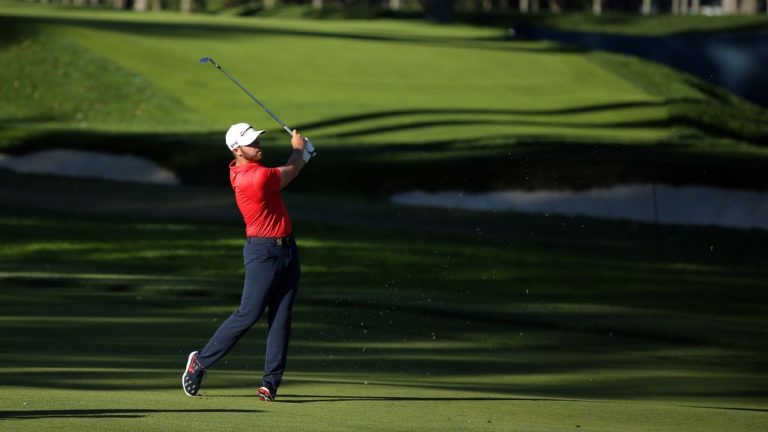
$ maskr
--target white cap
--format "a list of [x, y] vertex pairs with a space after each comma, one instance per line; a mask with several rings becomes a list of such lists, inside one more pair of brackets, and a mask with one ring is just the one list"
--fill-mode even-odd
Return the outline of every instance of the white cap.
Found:
[[266, 132], [263, 130], [257, 130], [248, 124], [246, 123], [239, 123], [231, 126], [226, 133], [226, 144], [231, 151], [240, 146], [246, 146], [254, 142], [261, 134]]

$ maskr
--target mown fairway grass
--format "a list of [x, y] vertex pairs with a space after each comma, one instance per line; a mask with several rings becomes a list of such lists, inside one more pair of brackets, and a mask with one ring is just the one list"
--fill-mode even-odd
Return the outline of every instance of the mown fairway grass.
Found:
[[[196, 62], [201, 56], [213, 56], [284, 120], [307, 133], [324, 152], [322, 178], [331, 178], [338, 193], [386, 194], [404, 187], [435, 188], [437, 178], [441, 187], [476, 189], [545, 185], [558, 187], [613, 182], [630, 180], [693, 181], [721, 184], [738, 179], [733, 172], [748, 172], [743, 185], [765, 187], [744, 164], [763, 164], [768, 156], [766, 110], [747, 103], [701, 81], [657, 65], [611, 54], [578, 52], [550, 43], [507, 40], [502, 29], [437, 26], [418, 22], [273, 19], [145, 14], [31, 7], [6, 4], [0, 7], [4, 44], [0, 50], [2, 88], [0, 147], [15, 154], [55, 145], [136, 154], [149, 157], [179, 173], [186, 183], [211, 182], [207, 174], [227, 156], [216, 144], [229, 124], [244, 120], [273, 131], [266, 137], [267, 145], [285, 145], [287, 137], [257, 105], [214, 68]], [[463, 167], [469, 173], [460, 178], [450, 174]], [[396, 184], [383, 185], [382, 177], [393, 179]], [[528, 174], [516, 174], [524, 166]]]
[[[57, 186], [96, 195], [115, 193], [124, 199], [120, 218], [79, 217], [0, 208], [0, 430], [298, 430], [699, 431], [704, 430], [761, 431], [768, 422], [766, 356], [765, 233], [711, 229], [662, 228], [574, 219], [418, 211], [430, 224], [420, 230], [400, 227], [411, 212], [384, 204], [360, 200], [354, 226], [309, 217], [295, 221], [304, 268], [288, 372], [277, 403], [263, 404], [254, 397], [262, 362], [264, 326], [257, 326], [206, 379], [202, 398], [186, 398], [178, 385], [187, 352], [200, 346], [235, 307], [240, 296], [242, 226], [130, 217], [131, 200], [158, 202], [161, 189], [67, 179]], [[270, 120], [231, 83], [197, 58], [211, 54], [292, 125], [304, 127], [322, 152], [290, 190], [356, 195], [420, 187], [492, 188], [546, 177], [556, 184], [588, 184], [596, 165], [604, 164], [603, 178], [624, 178], [627, 165], [646, 176], [668, 163], [667, 173], [714, 172], [720, 162], [754, 186], [766, 153], [760, 142], [763, 111], [666, 69], [615, 56], [572, 52], [553, 45], [500, 40], [495, 30], [430, 26], [418, 23], [219, 19], [96, 11], [64, 11], [5, 5], [0, 10], [0, 89], [3, 151], [22, 153], [42, 148], [71, 147], [140, 154], [174, 168], [187, 182], [226, 183], [227, 154], [220, 142], [224, 128], [240, 118], [271, 126]], [[2, 179], [19, 187], [53, 181], [0, 172]], [[286, 156], [272, 149], [286, 138], [273, 128], [268, 155], [276, 161]], [[447, 217], [467, 235], [442, 227]], [[66, 213], [98, 214], [100, 209], [69, 209]], [[720, 106], [722, 118], [698, 116]], [[554, 161], [543, 175], [536, 162]], [[705, 107], [700, 111], [679, 110], [684, 105]]]
[[[277, 20], [210, 19], [206, 21], [174, 19], [163, 21], [123, 14], [79, 15], [47, 13], [21, 22], [68, 40], [152, 83], [157, 90], [179, 99], [178, 112], [190, 111], [209, 121], [204, 125], [170, 121], [165, 132], [204, 128], [217, 131], [238, 117], [252, 117], [274, 130], [258, 107], [228, 80], [209, 67], [197, 64], [198, 58], [210, 54], [292, 124], [330, 123], [314, 129], [317, 136], [350, 137], [348, 144], [375, 142], [393, 143], [493, 137], [506, 134], [602, 135], [617, 138], [628, 134], [637, 139], [659, 138], [663, 134], [647, 128], [613, 130], [603, 126], [613, 121], [654, 120], [665, 119], [664, 107], [643, 104], [659, 100], [595, 65], [579, 53], [568, 53], [553, 45], [541, 43], [519, 43], [497, 40], [503, 35], [499, 30], [459, 29], [451, 35], [425, 24], [373, 23], [370, 30], [356, 23]], [[25, 93], [22, 88], [39, 86], [48, 70], [36, 71], [40, 62], [19, 62], [18, 67], [40, 77], [17, 75], [27, 78], [13, 94]], [[631, 105], [611, 114], [588, 108], [626, 101]], [[556, 121], [544, 118], [538, 111], [571, 108], [575, 111], [561, 114]], [[39, 111], [47, 110], [52, 100], [46, 97], [35, 104]], [[18, 100], [19, 106], [34, 105], [35, 101]], [[87, 127], [99, 130], [103, 125], [89, 123]], [[13, 54], [24, 55], [26, 45]], [[148, 119], [148, 124], [167, 122]]]
[[188, 351], [199, 347], [238, 303], [241, 280], [241, 227], [206, 224], [97, 220], [5, 210], [0, 221], [0, 327], [2, 334], [0, 421], [3, 430], [252, 430], [256, 425], [274, 430], [491, 430], [556, 431], [569, 430], [642, 431], [761, 431], [768, 420], [766, 386], [766, 270], [759, 255], [767, 240], [763, 233], [705, 229], [661, 229], [625, 224], [509, 216], [514, 228], [493, 233], [493, 237], [456, 237], [404, 230], [355, 228], [298, 222], [304, 277], [297, 306], [289, 370], [277, 404], [264, 404], [254, 397], [262, 361], [264, 326], [258, 324], [223, 362], [211, 370], [200, 398], [186, 398], [179, 387], [180, 373]]

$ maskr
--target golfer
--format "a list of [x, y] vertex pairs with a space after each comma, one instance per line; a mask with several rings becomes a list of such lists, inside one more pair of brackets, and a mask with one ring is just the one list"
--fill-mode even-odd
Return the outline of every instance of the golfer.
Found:
[[227, 354], [243, 335], [258, 321], [265, 309], [268, 310], [268, 330], [265, 365], [262, 385], [258, 390], [258, 398], [264, 401], [274, 401], [284, 373], [290, 335], [292, 305], [297, 292], [300, 276], [300, 265], [298, 251], [292, 232], [292, 225], [280, 193], [299, 173], [312, 156], [314, 148], [305, 149], [305, 139], [294, 129], [291, 141], [293, 151], [284, 166], [273, 168], [262, 165], [262, 148], [259, 138], [264, 131], [255, 129], [246, 123], [239, 123], [230, 127], [226, 135], [226, 143], [235, 158], [230, 164], [230, 179], [238, 207], [245, 221], [247, 238], [243, 250], [245, 277], [240, 306], [218, 329], [202, 349], [190, 353], [182, 379], [183, 389], [188, 396], [195, 396], [198, 392], [206, 370]]

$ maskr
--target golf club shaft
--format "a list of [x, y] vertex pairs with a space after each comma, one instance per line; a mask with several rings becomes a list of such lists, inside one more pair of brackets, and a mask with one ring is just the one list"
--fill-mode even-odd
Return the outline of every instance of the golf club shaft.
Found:
[[244, 86], [236, 79], [227, 72], [217, 63], [211, 58], [207, 61], [209, 61], [218, 69], [223, 73], [232, 81], [237, 85], [249, 96], [257, 103], [274, 119], [278, 122], [289, 135], [293, 134], [292, 130], [282, 121], [268, 108], [261, 102]]

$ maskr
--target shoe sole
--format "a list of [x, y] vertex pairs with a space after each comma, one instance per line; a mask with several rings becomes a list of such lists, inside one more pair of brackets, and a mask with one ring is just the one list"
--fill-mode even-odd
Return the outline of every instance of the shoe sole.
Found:
[[184, 373], [182, 375], [182, 387], [186, 395], [190, 397], [194, 397], [197, 395], [188, 393], [186, 387], [185, 383], [184, 378], [188, 372], [191, 363], [195, 354], [198, 354], [198, 351], [194, 351], [189, 354], [187, 363], [185, 369]]
[[266, 388], [264, 392], [261, 390], [265, 388], [263, 387], [258, 390], [258, 398], [262, 401], [271, 402], [275, 399], [271, 396], [271, 393]]

